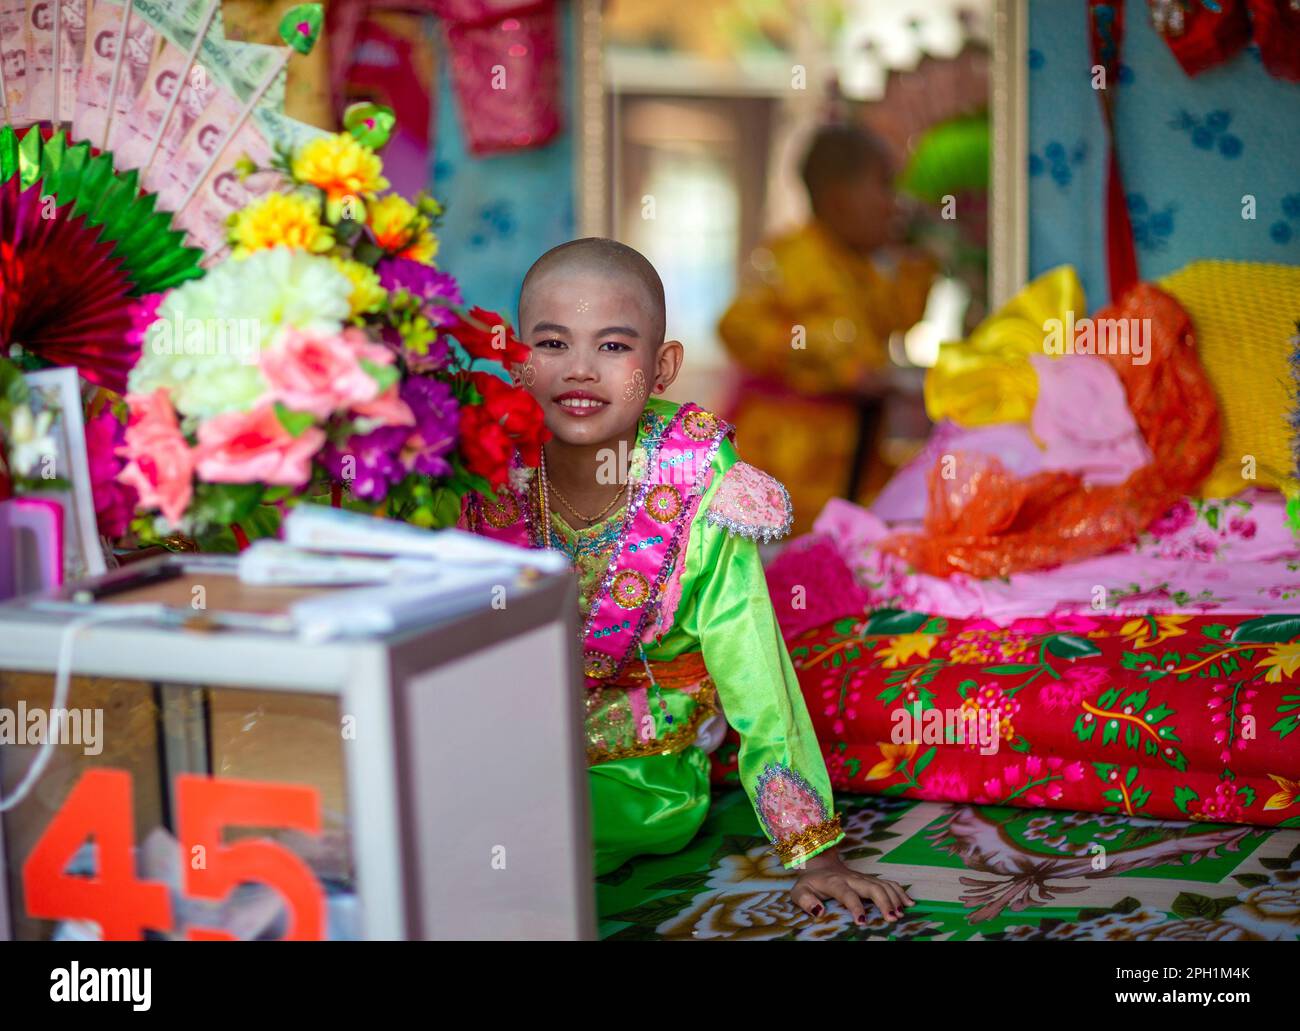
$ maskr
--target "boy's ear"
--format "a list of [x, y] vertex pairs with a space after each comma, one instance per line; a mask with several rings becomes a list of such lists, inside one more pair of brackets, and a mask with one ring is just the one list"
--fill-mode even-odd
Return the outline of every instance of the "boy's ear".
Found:
[[677, 376], [681, 368], [684, 358], [684, 348], [681, 342], [677, 340], [666, 340], [657, 349], [654, 383], [654, 392], [662, 393], [670, 386]]

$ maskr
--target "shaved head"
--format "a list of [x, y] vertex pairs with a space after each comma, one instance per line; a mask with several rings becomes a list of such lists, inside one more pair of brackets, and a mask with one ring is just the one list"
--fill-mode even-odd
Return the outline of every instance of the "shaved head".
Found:
[[635, 249], [612, 239], [594, 237], [573, 240], [555, 247], [543, 254], [527, 272], [521, 288], [518, 308], [521, 333], [528, 334], [529, 328], [525, 321], [531, 293], [544, 287], [546, 281], [556, 275], [572, 273], [593, 274], [633, 286], [644, 302], [644, 311], [650, 321], [653, 345], [664, 341], [666, 320], [664, 291], [661, 279], [651, 263]]
[[891, 157], [887, 146], [881, 138], [860, 125], [835, 123], [822, 126], [815, 133], [804, 157], [800, 170], [814, 211], [818, 210], [827, 191], [837, 184], [857, 179], [874, 170], [882, 171], [888, 177], [891, 173]]

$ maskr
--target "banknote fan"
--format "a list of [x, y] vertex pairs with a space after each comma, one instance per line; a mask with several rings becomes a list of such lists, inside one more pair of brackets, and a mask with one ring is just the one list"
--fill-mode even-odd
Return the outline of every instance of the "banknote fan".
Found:
[[117, 173], [108, 154], [94, 154], [87, 143], [71, 145], [61, 133], [47, 138], [34, 126], [21, 137], [9, 126], [0, 129], [0, 336], [6, 345], [18, 344], [26, 353], [51, 364], [76, 366], [86, 379], [121, 392], [139, 346], [128, 342], [141, 297], [166, 289], [199, 275], [202, 251], [184, 244], [184, 233], [171, 227], [171, 215], [155, 210], [155, 196], [139, 191], [136, 172]]
[[195, 277], [227, 253], [226, 226], [229, 216], [276, 185], [275, 160], [314, 130], [283, 115], [284, 75], [289, 53], [308, 53], [324, 23], [320, 4], [300, 4], [286, 11], [279, 29], [285, 47], [226, 40], [218, 0], [93, 0], [55, 0], [51, 11], [31, 0], [0, 4], [0, 39], [18, 38], [25, 49], [5, 49], [0, 70], [0, 354], [20, 353], [32, 364], [74, 365], [87, 380], [120, 392], [139, 354], [139, 331], [151, 297]]

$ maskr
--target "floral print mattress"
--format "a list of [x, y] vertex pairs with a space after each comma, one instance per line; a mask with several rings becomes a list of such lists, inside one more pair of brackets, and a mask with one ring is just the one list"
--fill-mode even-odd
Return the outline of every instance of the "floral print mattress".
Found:
[[[934, 800], [1061, 809], [1165, 819], [1300, 827], [1300, 600], [1300, 554], [1281, 520], [1282, 504], [1265, 495], [1251, 499], [1181, 503], [1129, 550], [1085, 563], [997, 582], [954, 585], [941, 597], [920, 577], [872, 582], [863, 569], [879, 569], [877, 555], [861, 555], [856, 568], [841, 560], [853, 538], [811, 535], [797, 541], [769, 567], [769, 588], [836, 790]], [[715, 781], [728, 780], [737, 744], [734, 734], [714, 756]], [[994, 614], [970, 613], [962, 591], [982, 591]], [[1022, 599], [1008, 590], [1031, 576], [1038, 578], [1034, 592]]]

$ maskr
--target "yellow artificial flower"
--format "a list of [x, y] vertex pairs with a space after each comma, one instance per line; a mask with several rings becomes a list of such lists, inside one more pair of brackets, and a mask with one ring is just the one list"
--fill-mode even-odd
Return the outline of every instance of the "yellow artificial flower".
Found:
[[344, 132], [335, 135], [320, 137], [306, 144], [292, 160], [292, 173], [296, 180], [316, 186], [324, 192], [331, 209], [351, 197], [360, 201], [369, 199], [378, 191], [387, 188], [388, 182], [382, 175], [382, 161], [374, 152], [357, 141], [350, 133]]
[[320, 200], [297, 194], [272, 193], [230, 216], [230, 239], [235, 257], [241, 258], [255, 252], [281, 246], [312, 253], [322, 253], [334, 246], [332, 230], [321, 223]]
[[867, 780], [885, 779], [896, 773], [899, 767], [916, 755], [920, 743], [893, 744], [880, 742], [877, 746], [882, 756], [882, 760], [873, 766], [866, 776]]
[[1272, 810], [1285, 809], [1295, 804], [1300, 794], [1300, 782], [1290, 780], [1270, 773], [1268, 776], [1282, 789], [1269, 797], [1264, 806], [1264, 810]]
[[1257, 668], [1270, 667], [1265, 677], [1266, 682], [1279, 683], [1284, 675], [1289, 679], [1300, 667], [1300, 642], [1273, 645], [1269, 654], [1257, 663]]
[[438, 241], [432, 232], [429, 220], [416, 206], [397, 194], [389, 194], [367, 206], [367, 219], [378, 243], [386, 252], [431, 266], [438, 249]]
[[372, 268], [353, 260], [336, 257], [331, 260], [336, 268], [349, 278], [352, 284], [352, 291], [349, 296], [350, 314], [353, 318], [378, 311], [386, 299], [387, 293], [380, 284], [379, 276]]
[[938, 639], [936, 635], [913, 633], [906, 633], [892, 638], [887, 646], [881, 649], [878, 654], [886, 658], [882, 664], [883, 668], [895, 668], [914, 655], [928, 660], [931, 651]]
[[1188, 622], [1192, 617], [1188, 615], [1160, 615], [1156, 616], [1146, 616], [1127, 621], [1121, 628], [1120, 637], [1131, 642], [1134, 648], [1140, 649], [1148, 647], [1170, 638], [1183, 635], [1187, 632], [1181, 628], [1181, 624]]

